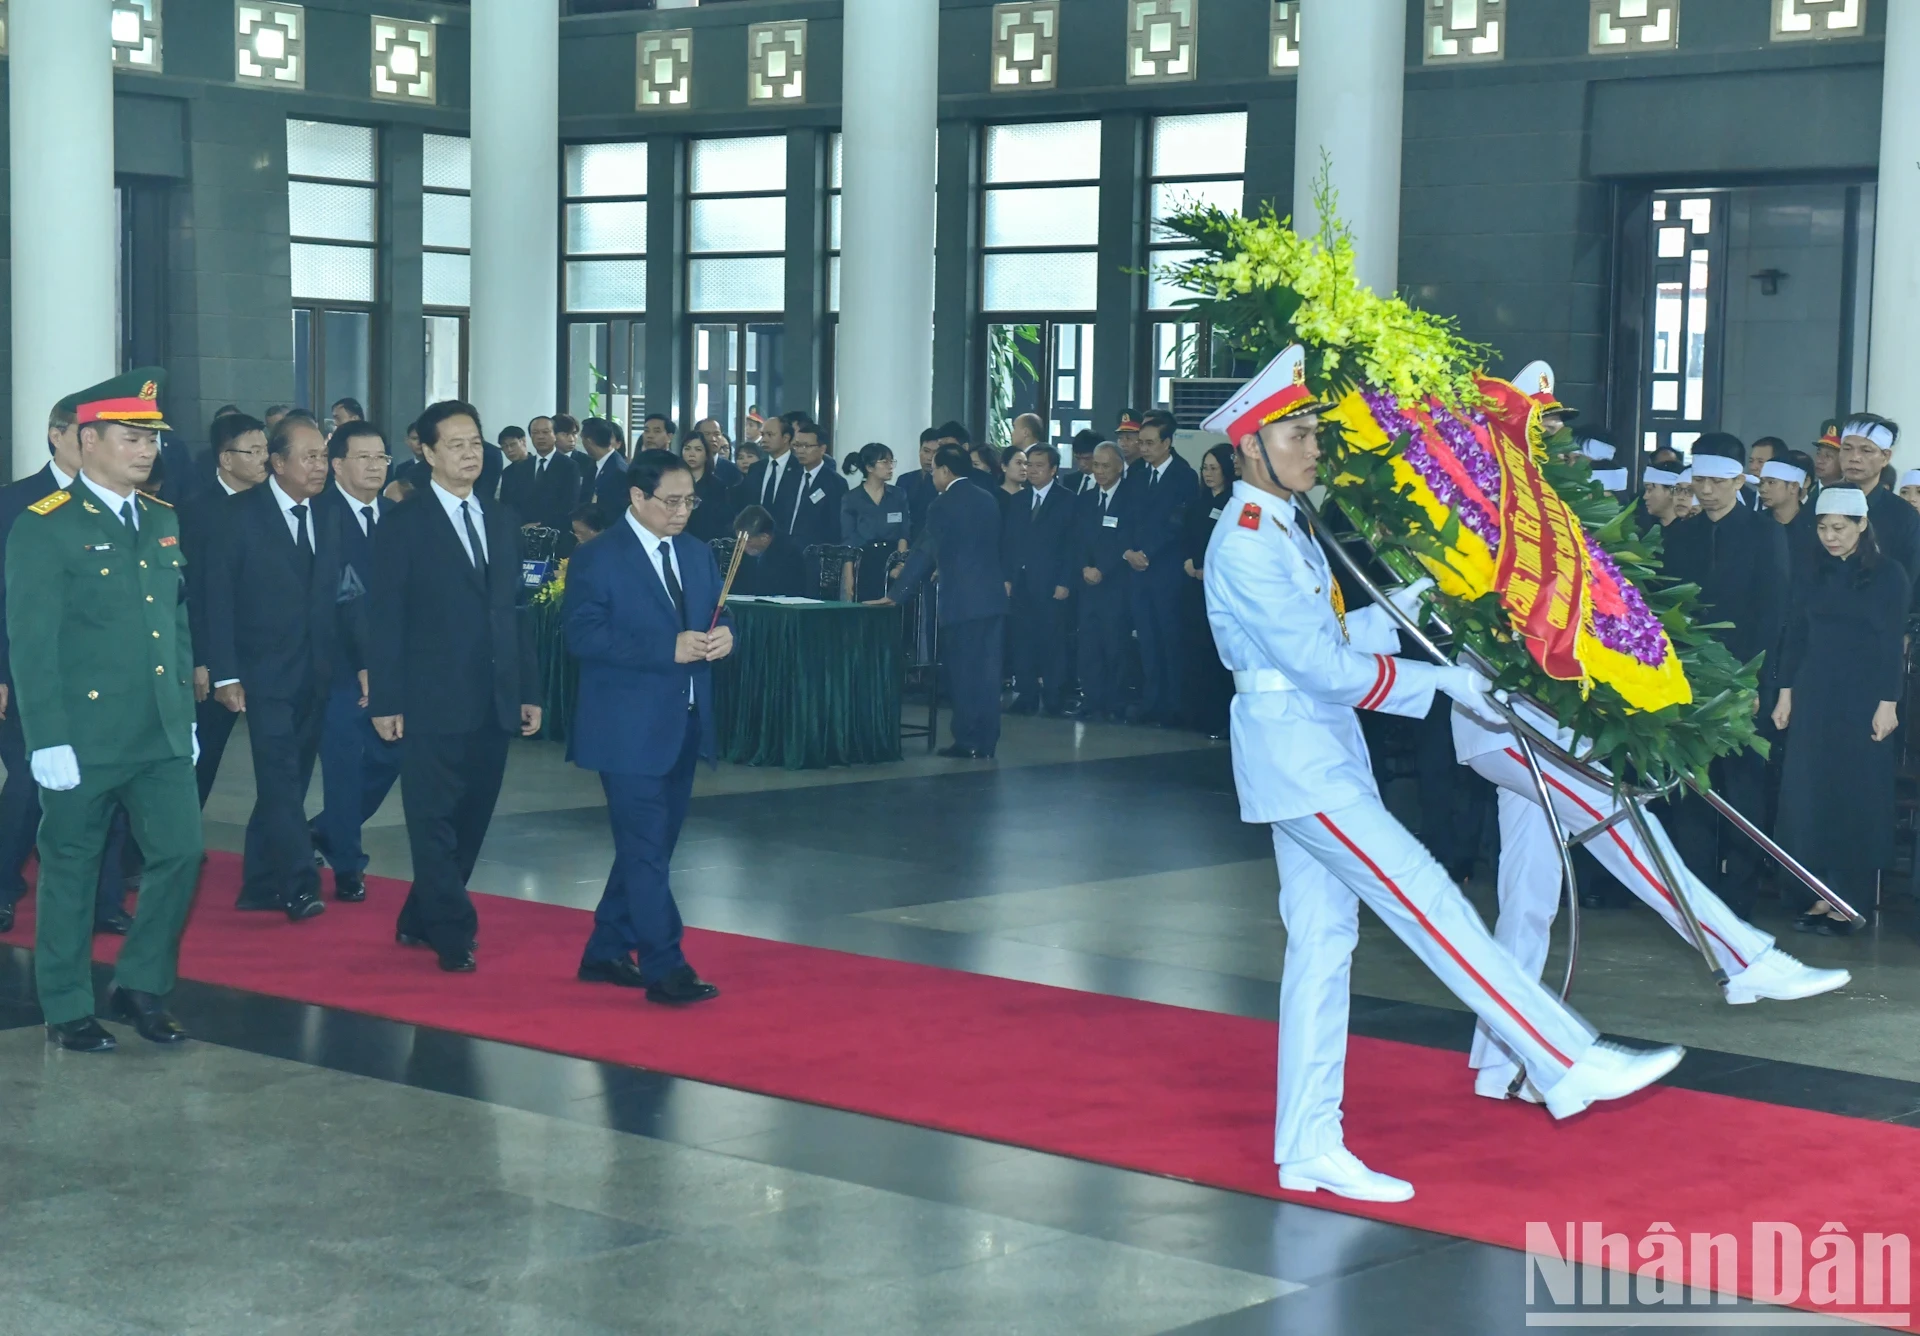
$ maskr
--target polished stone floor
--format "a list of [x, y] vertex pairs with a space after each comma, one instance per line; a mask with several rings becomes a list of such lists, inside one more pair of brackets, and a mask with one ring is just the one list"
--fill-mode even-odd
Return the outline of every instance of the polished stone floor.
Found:
[[[702, 1084], [197, 985], [182, 986], [175, 1008], [202, 1040], [174, 1053], [128, 1041], [109, 1059], [51, 1052], [40, 1039], [26, 953], [0, 948], [0, 1269], [0, 1333], [706, 1333], [1484, 1333], [1526, 1330], [1524, 1259], [1506, 1250]], [[998, 763], [947, 763], [916, 751], [896, 766], [795, 774], [728, 768], [704, 775], [674, 871], [684, 916], [695, 925], [1240, 1014], [1271, 1015], [1282, 949], [1266, 833], [1239, 824], [1225, 749], [1188, 734], [1010, 718]], [[1791, 939], [1789, 950], [1856, 971], [1847, 993], [1797, 1006], [1725, 1007], [1695, 957], [1644, 909], [1589, 914], [1575, 1001], [1604, 1030], [1697, 1046], [1675, 1081], [1763, 1100], [1920, 1124], [1920, 949], [1911, 917], [1895, 911], [1865, 940]], [[580, 906], [596, 899], [611, 853], [597, 786], [546, 744], [518, 743], [475, 889]], [[1469, 1020], [1398, 944], [1370, 924], [1357, 958], [1355, 1024], [1362, 1032], [1464, 1048]], [[207, 812], [210, 844], [237, 849], [252, 790], [239, 734]], [[367, 832], [374, 872], [404, 877], [409, 869], [397, 795]], [[1649, 1314], [1619, 1314], [1618, 1329], [1660, 1330]]]

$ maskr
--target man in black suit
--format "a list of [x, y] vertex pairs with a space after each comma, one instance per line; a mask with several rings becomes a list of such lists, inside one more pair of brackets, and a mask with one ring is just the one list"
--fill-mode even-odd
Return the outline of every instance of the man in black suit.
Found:
[[396, 939], [402, 945], [430, 946], [448, 972], [472, 972], [478, 916], [466, 889], [500, 790], [511, 736], [537, 734], [541, 719], [531, 622], [520, 601], [521, 555], [517, 517], [501, 504], [484, 505], [474, 494], [485, 446], [477, 410], [463, 402], [447, 401], [428, 407], [417, 426], [431, 473], [427, 484], [376, 528], [370, 605], [369, 706], [374, 727], [384, 742], [404, 741], [401, 781], [414, 879], [397, 924]]
[[918, 470], [905, 475], [897, 485], [907, 498], [910, 512], [912, 538], [917, 540], [924, 530], [927, 514], [933, 501], [939, 494], [932, 480], [932, 461], [940, 443], [940, 430], [936, 427], [929, 427], [920, 434]]
[[582, 425], [581, 440], [592, 470], [581, 478], [579, 504], [595, 503], [609, 517], [616, 516], [626, 508], [628, 488], [625, 479], [627, 460], [617, 447], [614, 425], [605, 419], [590, 416]]
[[1186, 506], [1199, 494], [1198, 478], [1191, 466], [1173, 453], [1174, 420], [1170, 414], [1157, 409], [1142, 416], [1138, 429], [1140, 459], [1123, 484], [1130, 494], [1125, 502], [1123, 532], [1128, 545], [1123, 557], [1131, 571], [1127, 583], [1142, 665], [1143, 699], [1140, 714], [1141, 720], [1171, 727], [1181, 718], [1184, 652], [1180, 630], [1180, 603], [1185, 581], [1181, 544]]
[[1075, 499], [1057, 478], [1059, 453], [1051, 445], [1035, 444], [1025, 451], [1029, 485], [1013, 497], [1005, 512], [1007, 583], [1011, 604], [1016, 713], [1061, 714], [1066, 680], [1068, 609], [1077, 573], [1075, 555], [1079, 517]]
[[792, 452], [799, 469], [799, 479], [792, 522], [787, 528], [795, 546], [803, 552], [809, 546], [840, 543], [840, 501], [848, 489], [846, 481], [826, 459], [826, 433], [816, 424], [803, 417], [793, 424]]
[[216, 416], [209, 431], [215, 469], [212, 483], [177, 505], [189, 614], [190, 631], [196, 663], [194, 678], [197, 734], [201, 752], [195, 764], [201, 807], [205, 808], [237, 716], [214, 699], [206, 658], [211, 638], [206, 618], [207, 600], [205, 582], [210, 544], [225, 515], [225, 499], [264, 483], [267, 475], [268, 442], [266, 425], [258, 419], [237, 412]]
[[[326, 704], [319, 747], [323, 778], [323, 809], [310, 824], [314, 846], [332, 868], [335, 899], [354, 903], [365, 900], [364, 871], [368, 861], [361, 843], [362, 827], [383, 803], [400, 774], [401, 746], [380, 740], [369, 720], [364, 677], [347, 656], [337, 656]], [[375, 425], [362, 421], [345, 424], [330, 437], [328, 451], [333, 479], [314, 501], [316, 515], [332, 516], [342, 538], [342, 595], [371, 589], [373, 536], [394, 505], [382, 495], [389, 461], [385, 440]]]
[[762, 458], [748, 472], [738, 488], [735, 500], [738, 506], [759, 505], [768, 511], [780, 533], [790, 534], [799, 497], [800, 469], [792, 450], [793, 440], [792, 415], [769, 416], [761, 426]]
[[1121, 485], [1126, 464], [1116, 445], [1101, 442], [1092, 455], [1088, 466], [1096, 488], [1077, 497], [1080, 577], [1077, 665], [1082, 697], [1079, 717], [1087, 721], [1118, 720], [1121, 716], [1121, 686], [1126, 647], [1131, 625], [1126, 577], [1130, 572], [1122, 556], [1126, 549], [1126, 494]]
[[537, 524], [567, 533], [572, 512], [577, 505], [581, 484], [572, 459], [558, 449], [551, 419], [537, 416], [528, 426], [532, 452], [525, 458], [508, 466], [502, 477], [498, 500], [513, 511], [523, 523]]
[[994, 755], [1000, 731], [999, 697], [1006, 598], [1001, 561], [999, 504], [985, 489], [973, 485], [955, 486], [971, 472], [967, 451], [962, 445], [941, 445], [933, 461], [932, 480], [940, 492], [929, 511], [926, 532], [879, 604], [898, 603], [938, 565], [939, 646], [951, 696], [953, 744], [939, 753], [952, 758], [987, 759]]
[[343, 599], [343, 554], [339, 512], [315, 509], [313, 502], [328, 483], [328, 446], [320, 430], [309, 421], [289, 415], [270, 437], [268, 483], [226, 499], [208, 554], [206, 619], [211, 639], [206, 655], [216, 701], [232, 713], [246, 713], [257, 796], [247, 830], [240, 909], [283, 910], [291, 922], [312, 918], [324, 911], [304, 805], [319, 745], [326, 695], [335, 668], [342, 660], [358, 671], [360, 635], [353, 622], [361, 611], [362, 590]]
[[736, 573], [733, 591], [738, 594], [752, 596], [800, 596], [807, 592], [801, 552], [786, 535], [777, 532], [772, 518], [763, 507], [748, 506], [736, 515], [731, 526], [737, 535], [745, 535], [746, 549]]
[[1075, 433], [1072, 443], [1072, 471], [1062, 475], [1060, 480], [1076, 496], [1098, 489], [1098, 484], [1093, 476], [1092, 467], [1093, 453], [1101, 442], [1098, 432], [1088, 428]]
[[[38, 787], [32, 776], [9, 664], [11, 648], [6, 628], [5, 547], [11, 528], [28, 506], [70, 486], [80, 471], [79, 442], [74, 400], [59, 402], [50, 414], [47, 431], [50, 461], [34, 474], [0, 488], [0, 761], [6, 772], [4, 789], [0, 789], [0, 934], [13, 930], [17, 902], [25, 893], [24, 864], [34, 849], [41, 813]], [[132, 924], [124, 909], [123, 855], [127, 828], [124, 815], [118, 815], [111, 827], [98, 882], [94, 931], [125, 935]]]

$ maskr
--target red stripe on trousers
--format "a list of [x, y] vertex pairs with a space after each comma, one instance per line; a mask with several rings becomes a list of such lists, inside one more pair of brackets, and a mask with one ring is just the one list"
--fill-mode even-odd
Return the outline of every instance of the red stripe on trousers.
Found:
[[1544, 1050], [1554, 1059], [1570, 1068], [1574, 1063], [1551, 1045], [1519, 1011], [1488, 983], [1485, 979], [1435, 927], [1368, 855], [1331, 821], [1325, 813], [1316, 813], [1316, 819], [1344, 845], [1394, 896], [1432, 938], [1437, 941], [1458, 966], [1480, 987]]
[[[1620, 834], [1616, 825], [1606, 832], [1650, 886], [1678, 911], [1678, 903], [1668, 887], [1639, 860], [1631, 847]], [[1602, 814], [1551, 774], [1545, 774], [1547, 783], [1574, 803], [1595, 822], [1605, 819]], [[1709, 925], [1702, 921], [1701, 928], [1725, 949], [1731, 958], [1744, 969], [1749, 964]], [[1524, 765], [1524, 756], [1509, 747], [1505, 752], [1510, 758]]]

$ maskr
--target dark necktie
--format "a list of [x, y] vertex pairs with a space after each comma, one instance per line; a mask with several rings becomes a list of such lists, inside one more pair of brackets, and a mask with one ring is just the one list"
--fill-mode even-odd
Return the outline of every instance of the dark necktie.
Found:
[[470, 551], [475, 569], [484, 572], [486, 563], [485, 550], [479, 533], [475, 525], [468, 502], [462, 501], [460, 508]]
[[769, 461], [763, 491], [762, 506], [770, 509], [777, 493], [778, 479], [780, 465], [778, 461]]
[[1099, 493], [1099, 504], [1102, 517], [1106, 516], [1108, 509], [1109, 493], [1103, 491]]
[[1036, 513], [1040, 508], [1042, 503], [1042, 497], [1040, 493], [1036, 491], [1033, 495], [1031, 510]]
[[289, 509], [296, 521], [297, 546], [303, 558], [310, 563], [314, 557], [314, 550], [307, 525], [308, 507], [304, 504], [296, 504]]
[[686, 628], [686, 612], [683, 588], [675, 572], [670, 541], [662, 540], [658, 546], [662, 576], [670, 598], [676, 610], [681, 627]]
[[536, 479], [543, 478], [547, 462], [546, 457], [540, 457], [536, 464]]
[[376, 523], [375, 512], [371, 505], [360, 507], [360, 512], [363, 519], [365, 532], [370, 538]]
[[119, 517], [129, 530], [137, 533], [137, 526], [135, 518], [133, 503], [129, 499], [124, 501], [119, 513]]

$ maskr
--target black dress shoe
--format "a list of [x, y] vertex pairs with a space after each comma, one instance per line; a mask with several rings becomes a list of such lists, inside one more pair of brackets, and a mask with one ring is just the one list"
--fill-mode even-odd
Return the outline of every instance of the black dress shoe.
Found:
[[470, 948], [461, 948], [450, 952], [444, 951], [438, 953], [438, 965], [441, 970], [450, 973], [471, 973], [476, 971], [477, 963], [474, 951]]
[[296, 922], [314, 918], [325, 912], [325, 904], [312, 890], [303, 890], [290, 896], [284, 905], [286, 916], [290, 922]]
[[123, 936], [128, 934], [132, 925], [132, 917], [123, 911], [115, 911], [97, 917], [94, 926], [94, 932]]
[[15, 906], [11, 904], [0, 906], [0, 933], [11, 932], [15, 924], [16, 914]]
[[160, 998], [152, 994], [117, 987], [109, 998], [110, 1008], [115, 1016], [132, 1024], [141, 1037], [153, 1043], [164, 1044], [179, 1043], [188, 1038], [187, 1032], [167, 1013]]
[[718, 996], [719, 988], [701, 979], [690, 966], [683, 966], [657, 981], [647, 985], [645, 995], [649, 1002], [676, 1005], [698, 1003]]
[[576, 976], [580, 982], [603, 983], [638, 989], [647, 987], [639, 968], [629, 959], [582, 961]]
[[338, 901], [354, 903], [363, 902], [366, 898], [364, 875], [360, 873], [336, 871], [333, 875], [334, 897]]
[[286, 901], [281, 898], [269, 895], [243, 893], [237, 898], [235, 906], [238, 911], [285, 911]]
[[954, 745], [938, 750], [939, 756], [951, 759], [984, 759], [986, 754], [974, 749]]
[[77, 1020], [46, 1025], [48, 1041], [57, 1044], [64, 1049], [77, 1052], [110, 1052], [118, 1046], [115, 1038], [92, 1015]]

